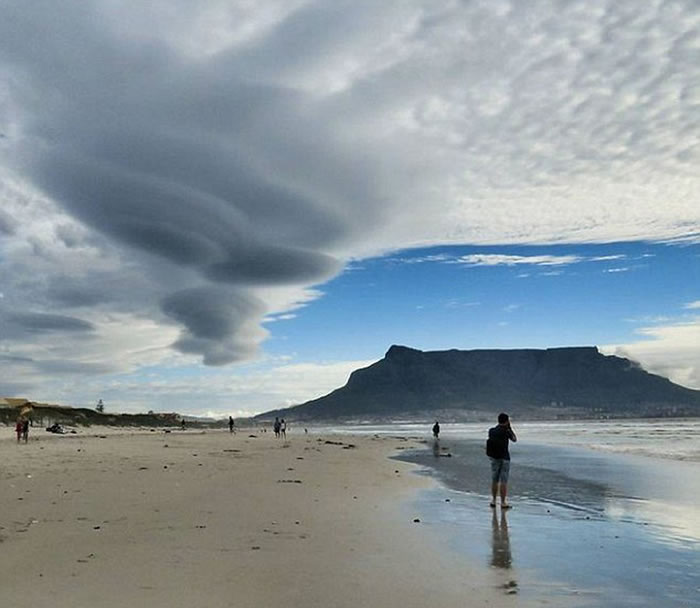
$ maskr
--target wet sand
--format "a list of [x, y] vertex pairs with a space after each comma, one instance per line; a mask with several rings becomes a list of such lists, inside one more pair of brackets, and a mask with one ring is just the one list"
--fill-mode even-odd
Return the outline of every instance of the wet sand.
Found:
[[552, 593], [590, 607], [681, 608], [700, 606], [700, 512], [696, 498], [700, 490], [700, 463], [657, 459], [558, 446], [520, 442], [510, 450], [513, 456], [509, 493], [513, 509], [505, 513], [488, 509], [489, 469], [482, 440], [444, 438], [435, 446], [430, 440], [422, 450], [405, 453], [401, 458], [421, 465], [424, 472], [442, 481], [443, 488], [423, 491], [415, 504], [427, 525], [445, 530], [451, 548], [477, 558], [482, 563], [511, 577], [520, 590], [520, 600]]
[[[292, 434], [286, 442], [258, 432], [140, 432], [118, 434], [93, 432], [56, 437], [35, 430], [28, 445], [15, 445], [9, 429], [0, 429], [0, 487], [0, 604], [4, 608], [46, 607], [59, 608], [145, 606], [164, 607], [359, 606], [403, 607], [510, 606], [520, 589], [507, 586], [509, 577], [449, 546], [443, 529], [420, 523], [415, 507], [419, 492], [438, 489], [436, 482], [413, 473], [414, 465], [388, 459], [389, 455], [418, 444], [403, 439]], [[518, 606], [547, 604], [547, 593], [533, 598], [518, 598]]]

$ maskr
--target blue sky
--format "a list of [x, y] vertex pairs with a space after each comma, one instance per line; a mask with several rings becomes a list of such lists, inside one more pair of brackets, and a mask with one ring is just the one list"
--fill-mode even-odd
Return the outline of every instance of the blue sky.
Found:
[[[293, 353], [304, 359], [314, 359], [320, 351], [335, 359], [377, 357], [393, 342], [428, 350], [455, 348], [541, 348], [553, 346], [622, 344], [639, 339], [635, 332], [638, 327], [692, 316], [684, 306], [696, 300], [700, 274], [698, 246], [639, 243], [620, 243], [595, 245], [456, 247], [442, 247], [410, 251], [351, 264], [344, 273], [321, 287], [325, 295], [298, 312], [294, 318], [267, 324], [272, 334], [265, 348], [269, 353]], [[478, 255], [485, 257], [482, 261], [458, 261]]]
[[[322, 286], [325, 295], [299, 312], [297, 318], [268, 325], [272, 333], [266, 349], [270, 352], [286, 352], [291, 342], [299, 356], [310, 358], [321, 349], [335, 358], [366, 358], [380, 353], [384, 347], [396, 342], [427, 350], [451, 348], [511, 348], [622, 342], [632, 339], [635, 324], [661, 315], [678, 317], [683, 305], [697, 296], [698, 266], [692, 264], [697, 248], [634, 243], [602, 245], [541, 247], [444, 247], [410, 251], [353, 264], [337, 278]], [[513, 257], [518, 263], [510, 262], [459, 262], [459, 257], [475, 255]], [[551, 258], [546, 264], [529, 262], [543, 256]], [[581, 260], [566, 264], [566, 255]]]
[[393, 342], [424, 349], [534, 347], [597, 344], [606, 352], [624, 354], [677, 381], [700, 389], [700, 293], [697, 288], [700, 233], [700, 64], [697, 60], [700, 8], [693, 0], [618, 1], [410, 0], [399, 3], [268, 0], [254, 3], [232, 0], [60, 1], [61, 10], [46, 10], [45, 4], [9, 0], [0, 29], [0, 394], [81, 406], [104, 400], [110, 410], [244, 415], [304, 401], [341, 386], [352, 370], [377, 360]]

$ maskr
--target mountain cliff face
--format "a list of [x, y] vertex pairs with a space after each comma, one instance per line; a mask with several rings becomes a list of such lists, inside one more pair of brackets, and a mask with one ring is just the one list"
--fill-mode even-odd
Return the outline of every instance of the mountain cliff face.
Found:
[[502, 410], [539, 417], [607, 415], [638, 416], [665, 415], [700, 415], [700, 392], [674, 384], [667, 379], [644, 371], [639, 365], [624, 358], [601, 355], [595, 347], [503, 350], [456, 350], [425, 352], [401, 346], [392, 346], [383, 359], [368, 367], [353, 372], [346, 385], [325, 396], [294, 407], [267, 413], [260, 416], [265, 418], [278, 415], [297, 420], [325, 420], [345, 418], [375, 418], [397, 416], [428, 416], [434, 412], [451, 412], [458, 419], [466, 412], [497, 412]]

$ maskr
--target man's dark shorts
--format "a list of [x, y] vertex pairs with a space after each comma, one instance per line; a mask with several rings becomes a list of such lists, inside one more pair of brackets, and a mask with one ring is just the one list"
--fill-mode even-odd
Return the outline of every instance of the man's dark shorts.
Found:
[[507, 483], [508, 481], [510, 466], [510, 460], [502, 459], [490, 458], [492, 475], [492, 482], [498, 482]]

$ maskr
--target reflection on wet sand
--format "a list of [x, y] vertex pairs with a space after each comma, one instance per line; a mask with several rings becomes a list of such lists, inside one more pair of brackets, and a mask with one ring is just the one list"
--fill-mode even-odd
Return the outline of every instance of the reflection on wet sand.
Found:
[[508, 530], [508, 526], [505, 512], [501, 510], [500, 522], [498, 518], [495, 509], [492, 515], [492, 552], [491, 565], [498, 568], [510, 569], [512, 565], [512, 557]]
[[[424, 503], [448, 526], [464, 524], [464, 533], [456, 535], [458, 547], [490, 568], [495, 583], [508, 595], [520, 594], [521, 578], [539, 572], [547, 584], [562, 585], [563, 595], [593, 593], [600, 601], [590, 600], [590, 605], [683, 608], [697, 606], [700, 586], [700, 520], [696, 497], [700, 494], [699, 462], [665, 461], [648, 457], [611, 454], [577, 446], [536, 445], [518, 442], [513, 497], [517, 510], [506, 512], [507, 522], [499, 509], [485, 511], [489, 478], [482, 439], [461, 439], [448, 436], [440, 443], [448, 443], [453, 458], [435, 458], [445, 450], [429, 441], [426, 449], [401, 456], [432, 471], [454, 492], [443, 503], [444, 491], [437, 491]], [[510, 545], [511, 532], [515, 546]]]

